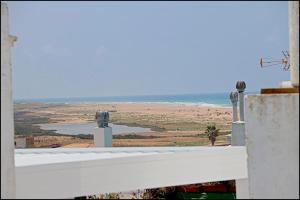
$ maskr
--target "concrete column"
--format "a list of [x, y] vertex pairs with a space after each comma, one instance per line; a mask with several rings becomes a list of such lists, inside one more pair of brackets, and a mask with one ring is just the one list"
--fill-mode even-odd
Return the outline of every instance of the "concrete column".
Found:
[[244, 81], [237, 81], [236, 85], [236, 89], [238, 90], [239, 108], [240, 114], [240, 121], [244, 121], [244, 91], [246, 87], [246, 85]]
[[[237, 121], [232, 123], [231, 143], [232, 146], [245, 146], [245, 122], [241, 121]], [[248, 179], [237, 179], [236, 181], [235, 179], [236, 185], [236, 195], [237, 199], [249, 199], [249, 188]]]
[[237, 107], [238, 97], [238, 93], [236, 92], [231, 92], [230, 94], [230, 98], [232, 103], [233, 111], [233, 122], [238, 121]]
[[8, 8], [6, 3], [1, 3], [1, 199], [6, 199], [15, 198], [15, 175], [14, 152], [14, 126], [13, 111], [12, 88], [12, 77], [11, 58], [11, 54], [10, 50], [13, 43], [16, 39], [16, 37], [9, 35], [9, 27]]
[[245, 110], [246, 114], [245, 123], [248, 166], [248, 173], [250, 198], [258, 199], [262, 199], [266, 198], [271, 199], [299, 199], [299, 94], [269, 94], [267, 95], [247, 95], [245, 102]]
[[[244, 120], [244, 99], [243, 92], [246, 87], [246, 83], [242, 81], [238, 81], [236, 85], [238, 92], [233, 92], [230, 94], [230, 98], [233, 105], [233, 110], [236, 114], [233, 114], [232, 130], [231, 135], [231, 145], [234, 146], [245, 146], [245, 124], [243, 120]], [[249, 189], [248, 180], [247, 178], [245, 179], [239, 179], [235, 180], [236, 186], [236, 195], [237, 199], [248, 199], [249, 197]], [[240, 106], [240, 120], [242, 121], [238, 121], [237, 116], [237, 103], [238, 99], [239, 100]]]
[[112, 129], [111, 127], [107, 127], [101, 128], [98, 127], [94, 129], [94, 143], [95, 147], [112, 147]]
[[295, 87], [299, 87], [299, 1], [288, 1], [289, 10], [289, 39], [290, 59], [290, 74], [292, 85]]

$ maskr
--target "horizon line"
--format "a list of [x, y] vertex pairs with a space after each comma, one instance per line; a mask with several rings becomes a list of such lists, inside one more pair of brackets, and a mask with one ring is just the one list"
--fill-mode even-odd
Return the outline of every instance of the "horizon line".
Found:
[[[132, 95], [122, 95], [100, 96], [86, 96], [60, 97], [42, 97], [24, 98], [13, 98], [13, 101], [28, 100], [34, 100], [51, 99], [71, 99], [90, 98], [109, 98], [128, 97], [137, 97], [156, 96], [174, 96], [193, 95], [205, 95], [220, 94], [224, 94], [228, 93], [229, 96], [230, 92], [206, 92], [204, 93], [188, 93], [174, 94], [176, 93], [170, 94], [150, 94]], [[259, 93], [259, 91], [245, 91], [245, 93]]]

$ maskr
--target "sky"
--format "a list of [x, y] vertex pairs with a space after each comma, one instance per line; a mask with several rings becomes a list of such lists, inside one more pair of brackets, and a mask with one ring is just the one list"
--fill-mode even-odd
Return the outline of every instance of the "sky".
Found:
[[289, 49], [288, 38], [288, 2], [160, 2], [32, 2], [8, 2], [10, 21], [11, 34], [17, 36], [18, 40], [12, 49], [13, 83], [13, 99], [43, 98], [86, 97], [175, 94], [192, 94], [230, 92], [235, 90], [235, 84], [237, 80], [244, 80], [247, 85], [247, 91], [258, 91], [262, 88], [277, 87], [280, 81], [289, 79], [289, 72], [284, 70], [280, 67], [261, 68], [259, 64], [260, 57], [282, 58], [281, 51]]

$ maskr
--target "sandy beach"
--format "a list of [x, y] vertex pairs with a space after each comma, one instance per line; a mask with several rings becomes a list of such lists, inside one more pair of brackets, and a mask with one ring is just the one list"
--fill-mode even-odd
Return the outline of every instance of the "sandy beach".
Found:
[[[38, 117], [47, 117], [49, 123], [72, 124], [85, 123], [94, 121], [94, 117], [97, 110], [110, 111], [110, 123], [119, 124], [130, 126], [145, 127], [151, 128], [151, 132], [136, 133], [146, 136], [153, 136], [153, 138], [141, 139], [113, 139], [113, 146], [172, 146], [201, 145], [210, 145], [205, 133], [206, 126], [213, 122], [220, 131], [216, 144], [221, 145], [226, 143], [226, 139], [225, 135], [230, 132], [231, 126], [232, 112], [230, 108], [187, 105], [171, 104], [130, 103], [110, 104], [53, 104], [31, 103], [29, 104], [15, 104], [15, 111], [25, 113], [24, 116], [28, 115]], [[81, 141], [76, 141], [75, 145], [83, 145]], [[72, 147], [71, 143], [67, 146]]]

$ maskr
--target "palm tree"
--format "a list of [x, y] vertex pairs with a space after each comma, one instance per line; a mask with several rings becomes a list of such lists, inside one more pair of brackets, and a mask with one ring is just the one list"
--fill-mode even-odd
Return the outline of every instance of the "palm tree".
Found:
[[213, 147], [216, 140], [216, 136], [217, 138], [219, 129], [216, 129], [216, 127], [213, 123], [212, 125], [208, 125], [206, 129], [206, 133], [208, 134], [208, 137], [211, 142], [211, 144]]

